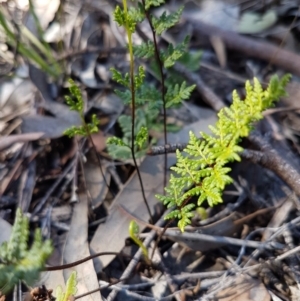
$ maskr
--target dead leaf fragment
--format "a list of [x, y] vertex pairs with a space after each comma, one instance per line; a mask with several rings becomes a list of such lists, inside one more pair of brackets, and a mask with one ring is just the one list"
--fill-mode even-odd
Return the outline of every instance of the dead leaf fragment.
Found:
[[262, 15], [252, 12], [247, 12], [243, 14], [238, 25], [238, 32], [244, 34], [252, 34], [259, 33], [269, 28], [276, 23], [277, 19], [277, 16], [275, 11], [273, 10], [269, 10]]
[[34, 132], [36, 133], [21, 134], [17, 135], [13, 135], [0, 137], [0, 151], [5, 149], [15, 143], [20, 143], [24, 142], [33, 141], [37, 140], [44, 136], [44, 133], [42, 132]]
[[[70, 230], [67, 238], [63, 258], [64, 256], [64, 263], [69, 263], [74, 262], [90, 255], [88, 243], [88, 201], [87, 196], [83, 194], [79, 196], [79, 202], [74, 205], [74, 209], [71, 224]], [[92, 261], [88, 261], [70, 269], [64, 270], [64, 277], [66, 282], [72, 271], [76, 271], [78, 276], [77, 281], [77, 294], [83, 294], [89, 292], [98, 288], [99, 286], [97, 276], [94, 269], [93, 263]], [[92, 294], [87, 295], [83, 300], [86, 301], [102, 301], [101, 293], [97, 292]]]
[[[225, 281], [231, 282], [230, 286], [218, 292], [216, 296], [216, 300], [221, 301], [270, 301], [271, 297], [263, 283], [257, 280], [247, 276], [241, 275], [237, 276], [228, 278], [227, 277]], [[222, 286], [222, 282], [220, 285]]]

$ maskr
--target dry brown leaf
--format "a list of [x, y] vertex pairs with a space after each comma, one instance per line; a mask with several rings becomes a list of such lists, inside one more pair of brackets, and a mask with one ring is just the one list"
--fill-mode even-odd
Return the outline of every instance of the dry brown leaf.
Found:
[[17, 111], [29, 111], [32, 106], [33, 106], [34, 92], [35, 89], [30, 80], [24, 80], [17, 77], [12, 80], [3, 82], [0, 86], [0, 118], [4, 118], [13, 113]]
[[300, 92], [300, 83], [298, 82], [293, 81], [289, 83], [286, 88], [286, 91], [288, 95], [281, 100], [288, 106], [299, 106]]
[[106, 141], [107, 137], [103, 135], [103, 132], [101, 131], [98, 132], [91, 135], [91, 136], [93, 143], [93, 145], [89, 140], [89, 146], [91, 147], [95, 146], [97, 152], [102, 152], [106, 147]]
[[5, 149], [9, 147], [13, 144], [16, 143], [20, 143], [32, 141], [37, 140], [43, 137], [44, 133], [42, 132], [36, 132], [34, 133], [30, 133], [14, 135], [0, 137], [0, 151]]
[[210, 39], [210, 41], [215, 52], [220, 65], [223, 68], [225, 68], [227, 63], [227, 59], [226, 48], [224, 43], [220, 37], [216, 36], [211, 36]]
[[111, 178], [110, 174], [107, 170], [106, 166], [102, 165], [101, 167], [106, 180], [106, 183], [104, 180], [97, 159], [95, 158], [96, 154], [95, 155], [93, 148], [87, 156], [87, 161], [84, 165], [84, 176], [86, 184], [86, 188], [91, 198], [93, 208], [96, 208], [100, 206], [104, 200], [107, 194], [108, 190], [107, 184], [109, 184]]
[[[227, 278], [225, 279], [232, 282], [230, 286], [218, 292], [215, 300], [220, 301], [270, 301], [271, 299], [270, 295], [267, 290], [263, 283], [259, 282], [261, 281], [243, 275]], [[222, 286], [222, 282], [220, 285]]]
[[77, 126], [81, 125], [81, 120], [78, 112], [69, 110], [71, 109], [68, 106], [57, 102], [46, 101], [42, 106], [55, 117], [36, 115], [22, 116], [22, 121], [21, 129], [24, 134], [38, 134], [43, 133], [42, 138], [57, 138], [62, 136], [65, 130], [73, 126]]
[[0, 235], [0, 246], [3, 242], [8, 241], [9, 241], [12, 228], [11, 224], [10, 224], [6, 221], [1, 218], [0, 219], [0, 230], [1, 228]]
[[[79, 202], [75, 204], [72, 217], [70, 229], [66, 242], [63, 256], [65, 264], [77, 261], [90, 255], [88, 243], [88, 200], [85, 194], [81, 194], [79, 197]], [[64, 277], [66, 282], [72, 271], [77, 271], [77, 294], [83, 294], [96, 289], [99, 288], [97, 276], [92, 261], [90, 260], [74, 267], [64, 270]], [[98, 292], [90, 294], [81, 299], [84, 301], [102, 301], [101, 294]]]
[[[183, 15], [184, 18], [188, 20], [197, 20], [213, 25], [217, 26], [224, 29], [235, 31], [239, 20], [240, 5], [233, 5], [223, 0], [201, 0], [198, 5], [195, 1], [190, 1], [186, 1], [185, 9]], [[180, 0], [177, 3], [181, 5]]]

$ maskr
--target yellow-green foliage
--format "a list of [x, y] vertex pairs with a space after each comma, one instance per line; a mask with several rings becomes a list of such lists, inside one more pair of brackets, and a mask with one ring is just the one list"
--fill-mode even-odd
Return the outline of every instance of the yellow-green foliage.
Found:
[[39, 273], [44, 267], [47, 259], [51, 254], [53, 249], [50, 240], [43, 241], [41, 233], [38, 229], [35, 232], [34, 239], [30, 249], [28, 244], [29, 234], [29, 223], [28, 218], [23, 216], [19, 208], [16, 213], [16, 218], [9, 241], [3, 243], [0, 247], [0, 291], [4, 294], [10, 291], [19, 280], [25, 281], [30, 286], [34, 281], [38, 279]]
[[69, 86], [70, 95], [66, 95], [65, 97], [68, 107], [69, 105], [70, 110], [76, 111], [79, 113], [82, 123], [82, 125], [78, 126], [73, 126], [65, 130], [64, 134], [70, 137], [74, 137], [75, 135], [84, 136], [89, 136], [90, 134], [98, 132], [98, 129], [99, 121], [96, 115], [94, 113], [92, 116], [91, 122], [87, 123], [85, 122], [84, 115], [84, 102], [80, 89], [72, 79], [69, 79], [70, 88]]
[[229, 161], [240, 161], [239, 153], [244, 150], [238, 145], [242, 137], [248, 136], [253, 127], [253, 123], [263, 118], [262, 112], [273, 105], [280, 97], [285, 95], [285, 87], [291, 76], [287, 75], [280, 79], [276, 76], [272, 77], [267, 89], [263, 90], [258, 80], [254, 78], [254, 83], [252, 86], [248, 80], [246, 83], [246, 98], [242, 101], [235, 90], [233, 93], [233, 102], [230, 108], [223, 108], [218, 114], [219, 119], [215, 126], [210, 126], [212, 135], [201, 132], [201, 139], [197, 138], [194, 133], [190, 132], [190, 139], [188, 144], [184, 151], [188, 155], [184, 155], [177, 150], [177, 165], [171, 168], [175, 173], [170, 177], [169, 186], [165, 188], [166, 195], [157, 195], [157, 198], [163, 202], [168, 207], [176, 206], [176, 209], [166, 216], [166, 219], [170, 219], [175, 218], [179, 219], [178, 226], [183, 232], [186, 225], [190, 224], [195, 204], [188, 202], [192, 197], [198, 196], [198, 207], [206, 200], [211, 207], [222, 202], [222, 192], [226, 184], [232, 182], [231, 177], [227, 175], [231, 169], [225, 166]]
[[132, 220], [129, 225], [129, 234], [132, 240], [141, 248], [146, 260], [149, 261], [148, 251], [147, 250], [142, 241], [139, 239], [137, 235], [139, 234], [139, 227], [135, 221], [133, 220]]
[[68, 301], [70, 296], [75, 296], [75, 295], [77, 291], [77, 275], [76, 271], [73, 271], [67, 281], [66, 285], [66, 289], [65, 294], [63, 291], [61, 286], [58, 286], [56, 289], [55, 298], [56, 296], [56, 301]]

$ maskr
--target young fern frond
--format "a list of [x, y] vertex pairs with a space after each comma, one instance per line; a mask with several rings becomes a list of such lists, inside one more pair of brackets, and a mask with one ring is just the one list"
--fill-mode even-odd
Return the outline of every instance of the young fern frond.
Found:
[[93, 133], [99, 132], [98, 131], [99, 120], [95, 114], [93, 114], [90, 122], [86, 124], [84, 117], [84, 102], [80, 89], [71, 78], [69, 81], [68, 81], [70, 85], [69, 89], [70, 95], [66, 95], [65, 97], [67, 104], [71, 110], [76, 111], [78, 112], [82, 121], [82, 125], [78, 126], [73, 126], [64, 131], [64, 134], [70, 137], [70, 138], [75, 136], [77, 135], [86, 137]]
[[167, 51], [162, 51], [161, 53], [161, 57], [165, 68], [169, 68], [175, 64], [181, 57], [186, 51], [188, 44], [189, 40], [189, 36], [186, 36], [186, 37], [182, 43], [180, 43], [174, 47], [172, 44], [169, 44]]
[[77, 272], [75, 271], [73, 271], [68, 279], [66, 285], [66, 289], [64, 293], [63, 290], [61, 286], [57, 286], [55, 293], [57, 301], [66, 301], [71, 300], [70, 296], [75, 296], [75, 295], [77, 291]]
[[156, 7], [161, 5], [165, 3], [165, 0], [145, 0], [145, 9], [147, 10], [152, 6]]
[[[166, 50], [158, 49], [156, 38], [164, 31], [175, 25], [179, 21], [183, 8], [182, 6], [177, 12], [170, 14], [164, 13], [158, 17], [151, 16], [151, 8], [159, 6], [166, 2], [163, 0], [146, 0], [144, 1], [137, 1], [137, 5], [134, 7], [127, 8], [127, 1], [123, 2], [124, 8], [117, 7], [114, 13], [115, 20], [119, 26], [123, 26], [130, 35], [134, 32], [136, 24], [147, 19], [150, 26], [153, 31], [153, 41], [148, 41], [139, 45], [134, 45], [130, 42], [128, 46], [130, 55], [145, 59], [155, 59], [156, 66], [160, 65], [161, 69], [157, 77], [160, 80], [163, 87], [158, 87], [145, 82], [145, 71], [142, 66], [135, 68], [134, 83], [134, 96], [130, 84], [130, 77], [128, 72], [124, 75], [112, 67], [111, 71], [113, 80], [125, 88], [124, 90], [115, 90], [116, 94], [123, 100], [124, 104], [132, 107], [135, 114], [135, 133], [138, 133], [142, 126], [146, 127], [150, 131], [156, 131], [163, 125], [165, 131], [167, 127], [166, 120], [163, 124], [159, 117], [162, 112], [165, 115], [166, 108], [178, 106], [183, 100], [190, 98], [191, 93], [195, 86], [187, 86], [185, 82], [178, 84], [166, 85], [162, 68], [169, 68], [185, 54], [189, 39], [187, 36], [183, 42], [176, 45], [169, 45]], [[107, 139], [108, 151], [111, 156], [116, 159], [128, 159], [133, 157], [130, 151], [132, 147], [132, 141], [137, 139], [137, 134], [129, 135], [128, 129], [131, 124], [132, 118], [125, 118], [120, 115], [119, 123], [123, 132], [122, 143], [117, 139]], [[134, 149], [136, 158], [143, 156], [148, 148], [155, 139], [148, 139], [148, 143], [134, 143], [135, 147]], [[124, 121], [129, 122], [128, 126], [125, 126]], [[143, 110], [143, 114], [139, 113]]]
[[197, 85], [188, 86], [187, 88], [186, 83], [185, 80], [180, 87], [177, 83], [175, 86], [169, 86], [165, 97], [166, 101], [166, 107], [169, 108], [176, 105], [181, 104], [183, 100], [189, 99], [192, 91], [193, 91], [196, 86]]
[[31, 248], [29, 248], [28, 240], [29, 238], [29, 225], [28, 218], [23, 216], [20, 209], [17, 209], [15, 221], [9, 241], [3, 243], [0, 247], [0, 290], [4, 295], [11, 290], [15, 284], [17, 284], [19, 280], [24, 281], [30, 286], [33, 282], [33, 281], [38, 279], [39, 274], [45, 265], [47, 259], [51, 254], [53, 249], [50, 240], [43, 241], [40, 230], [36, 230]]
[[136, 57], [143, 58], [149, 58], [154, 57], [154, 53], [155, 49], [154, 48], [154, 43], [151, 41], [146, 42], [148, 43], [144, 43], [140, 45], [134, 45], [133, 48], [134, 54]]
[[182, 12], [184, 7], [182, 5], [177, 11], [168, 15], [167, 14], [165, 11], [159, 18], [152, 16], [152, 20], [151, 20], [156, 34], [160, 35], [166, 30], [172, 27], [179, 22]]
[[176, 206], [175, 210], [166, 216], [166, 220], [175, 217], [179, 219], [178, 226], [183, 232], [186, 225], [188, 225], [193, 214], [191, 210], [195, 207], [188, 203], [191, 197], [198, 196], [198, 207], [206, 200], [211, 207], [222, 202], [222, 192], [225, 186], [233, 181], [229, 175], [230, 169], [224, 165], [232, 161], [240, 161], [239, 153], [243, 150], [238, 144], [242, 138], [248, 136], [253, 127], [253, 123], [263, 118], [262, 112], [267, 108], [274, 105], [275, 102], [286, 93], [284, 89], [290, 77], [288, 74], [280, 79], [276, 76], [272, 77], [268, 88], [264, 91], [258, 80], [254, 78], [254, 83], [246, 82], [246, 96], [244, 100], [241, 100], [236, 91], [233, 92], [233, 104], [228, 108], [223, 108], [218, 114], [218, 120], [215, 125], [210, 127], [212, 135], [201, 133], [201, 138], [197, 138], [193, 133], [190, 133], [190, 140], [184, 152], [188, 154], [185, 156], [177, 150], [177, 164], [172, 169], [176, 175], [171, 175], [169, 186], [165, 188], [166, 195], [157, 195], [157, 198], [163, 202], [167, 207]]

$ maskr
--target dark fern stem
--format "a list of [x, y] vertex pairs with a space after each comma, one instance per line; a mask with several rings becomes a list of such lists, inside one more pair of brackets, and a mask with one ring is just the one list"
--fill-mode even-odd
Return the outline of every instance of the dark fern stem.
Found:
[[[160, 57], [159, 52], [158, 45], [156, 37], [155, 29], [154, 28], [150, 17], [149, 10], [146, 10], [145, 1], [146, 0], [142, 0], [143, 5], [145, 10], [145, 14], [152, 32], [154, 47], [155, 53], [155, 57], [158, 64], [161, 78], [162, 92], [163, 109], [164, 129], [164, 144], [167, 145], [167, 127], [166, 106], [166, 102], [165, 97], [166, 91], [165, 82], [165, 78], [163, 70], [163, 64]], [[167, 152], [165, 152], [164, 157], [164, 188], [167, 184]]]
[[[153, 223], [153, 220], [150, 208], [146, 197], [143, 183], [139, 168], [136, 160], [134, 148], [135, 148], [134, 142], [135, 132], [135, 112], [136, 108], [135, 95], [135, 91], [134, 70], [134, 60], [132, 48], [132, 43], [131, 36], [127, 23], [127, 28], [129, 44], [130, 60], [130, 79], [131, 101], [131, 107], [132, 105], [131, 112], [132, 117], [131, 132], [131, 152], [132, 156], [139, 180], [140, 183], [143, 200], [147, 209], [149, 215], [150, 223]], [[127, 6], [126, 8], [124, 7], [125, 10], [127, 15]]]

